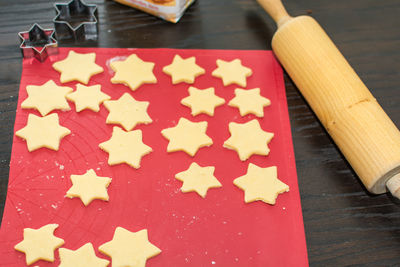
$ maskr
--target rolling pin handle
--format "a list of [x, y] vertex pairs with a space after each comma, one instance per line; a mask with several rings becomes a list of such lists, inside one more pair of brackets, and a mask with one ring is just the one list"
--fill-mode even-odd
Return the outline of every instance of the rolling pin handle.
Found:
[[395, 175], [386, 182], [386, 185], [389, 190], [393, 196], [399, 199], [400, 199], [400, 173]]
[[273, 19], [279, 27], [285, 23], [292, 18], [287, 12], [281, 1], [282, 0], [257, 0], [257, 1], [263, 8]]

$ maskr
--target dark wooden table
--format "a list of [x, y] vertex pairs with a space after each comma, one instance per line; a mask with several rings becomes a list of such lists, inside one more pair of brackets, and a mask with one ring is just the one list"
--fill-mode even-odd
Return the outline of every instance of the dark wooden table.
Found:
[[[400, 201], [392, 198], [389, 194], [374, 196], [367, 192], [289, 78], [285, 76], [286, 86], [296, 159], [310, 266], [400, 266]], [[222, 49], [271, 49], [270, 42], [276, 26], [254, 0], [198, 0], [186, 13], [180, 22], [175, 25], [114, 2], [97, 0], [88, 2], [97, 4], [99, 8], [100, 32], [99, 41], [86, 46], [113, 47], [156, 47]], [[395, 123], [400, 127], [400, 0], [285, 0], [287, 8], [292, 15], [310, 14], [320, 22]], [[17, 32], [27, 30], [34, 21], [45, 27], [52, 27], [51, 20], [55, 16], [51, 1], [39, 0], [0, 0], [0, 214], [3, 210], [6, 194], [13, 128], [21, 70], [21, 57], [18, 45]]]

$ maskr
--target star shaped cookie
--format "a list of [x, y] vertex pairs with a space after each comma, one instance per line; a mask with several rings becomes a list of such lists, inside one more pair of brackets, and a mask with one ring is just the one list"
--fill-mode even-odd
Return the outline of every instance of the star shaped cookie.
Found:
[[264, 117], [264, 107], [268, 106], [271, 104], [270, 100], [260, 95], [260, 88], [246, 89], [248, 90], [236, 88], [235, 91], [235, 97], [227, 105], [238, 108], [241, 116], [244, 116], [248, 114], [253, 114], [259, 117]]
[[178, 124], [174, 127], [165, 129], [160, 132], [165, 138], [169, 140], [169, 143], [167, 147], [167, 152], [183, 151], [190, 155], [190, 156], [194, 156], [201, 147], [207, 146], [211, 146], [213, 142], [211, 138], [206, 135], [206, 131], [208, 124], [206, 121], [198, 122], [192, 122], [184, 118], [180, 118]]
[[136, 54], [132, 54], [123, 61], [114, 61], [110, 63], [110, 66], [115, 73], [115, 75], [111, 78], [111, 82], [115, 84], [124, 84], [130, 87], [134, 91], [143, 84], [148, 83], [152, 84], [158, 82], [153, 72], [154, 67], [155, 63], [151, 62], [147, 62], [140, 59]]
[[64, 248], [59, 248], [60, 261], [60, 265], [57, 267], [106, 267], [109, 265], [109, 261], [96, 256], [92, 243], [87, 243], [78, 249], [76, 251]]
[[215, 92], [213, 87], [205, 89], [198, 89], [194, 87], [189, 87], [188, 92], [189, 90], [189, 96], [181, 100], [181, 104], [182, 104], [191, 108], [191, 113], [193, 117], [201, 113], [204, 113], [213, 116], [214, 114], [214, 109], [219, 106], [225, 103], [224, 99], [215, 95]]
[[254, 164], [250, 163], [246, 174], [235, 179], [233, 183], [241, 189], [245, 191], [245, 202], [247, 203], [259, 200], [269, 204], [274, 205], [279, 194], [289, 191], [289, 186], [282, 182], [277, 178], [277, 167], [275, 166], [270, 167], [266, 168], [262, 168]]
[[89, 81], [92, 76], [103, 72], [103, 68], [95, 63], [96, 55], [95, 53], [87, 53], [85, 54], [77, 53], [71, 50], [68, 55], [65, 59], [54, 63], [53, 68], [57, 71], [61, 73], [60, 79], [61, 83], [65, 83], [73, 81], [78, 81], [84, 84], [88, 84]]
[[262, 130], [259, 123], [256, 119], [250, 121], [242, 124], [233, 122], [229, 123], [229, 130], [231, 134], [230, 138], [225, 141], [223, 146], [229, 149], [237, 151], [239, 158], [243, 161], [247, 160], [250, 156], [254, 154], [261, 155], [268, 155], [269, 153], [268, 143], [270, 142], [274, 135], [274, 134]]
[[162, 252], [159, 248], [149, 242], [147, 229], [144, 229], [137, 232], [131, 232], [121, 227], [117, 227], [112, 240], [100, 246], [99, 249], [100, 252], [112, 258], [112, 266], [119, 267], [125, 266], [134, 267], [144, 267], [148, 259], [157, 255]]
[[143, 101], [138, 101], [133, 98], [129, 93], [125, 93], [117, 100], [109, 100], [104, 102], [104, 106], [106, 107], [109, 112], [109, 114], [106, 120], [106, 124], [120, 124], [125, 130], [129, 131], [133, 129], [137, 124], [147, 124], [152, 122], [152, 120], [147, 113], [147, 109], [149, 105], [149, 102]]
[[51, 262], [55, 261], [54, 260], [54, 252], [56, 249], [64, 244], [64, 240], [53, 235], [55, 230], [58, 226], [58, 224], [49, 224], [37, 229], [25, 228], [23, 233], [24, 239], [20, 243], [16, 244], [14, 248], [18, 251], [25, 253], [26, 259], [26, 264], [29, 265], [39, 260], [43, 260]]
[[175, 55], [175, 56], [171, 64], [164, 67], [163, 72], [171, 76], [173, 85], [182, 82], [193, 84], [196, 77], [205, 73], [205, 70], [196, 64], [196, 60], [194, 56], [184, 59], [179, 56], [180, 55]]
[[40, 148], [45, 147], [54, 150], [58, 150], [61, 139], [67, 135], [71, 133], [69, 129], [65, 127], [59, 126], [59, 121], [58, 114], [54, 113], [44, 117], [40, 117], [33, 114], [29, 114], [27, 124], [25, 127], [15, 132], [17, 136], [25, 140], [26, 140], [28, 151], [33, 151]]
[[242, 87], [247, 87], [247, 77], [252, 76], [252, 71], [250, 68], [243, 66], [240, 59], [235, 59], [229, 62], [223, 60], [217, 59], [216, 63], [218, 67], [212, 72], [212, 76], [217, 77], [222, 79], [225, 86], [232, 84], [236, 84]]
[[107, 188], [111, 182], [111, 178], [97, 176], [94, 170], [90, 168], [85, 174], [81, 175], [71, 175], [72, 187], [67, 191], [66, 196], [70, 198], [79, 197], [86, 207], [93, 199], [99, 199], [107, 201], [110, 199], [107, 192]]
[[183, 182], [181, 189], [183, 193], [196, 191], [201, 197], [205, 198], [207, 193], [208, 189], [213, 188], [222, 187], [221, 183], [217, 180], [214, 174], [215, 167], [212, 166], [204, 167], [199, 166], [198, 164], [194, 162], [190, 166], [187, 170], [176, 174], [175, 178]]
[[65, 97], [69, 93], [73, 91], [73, 89], [69, 87], [58, 86], [52, 79], [41, 85], [28, 85], [26, 88], [28, 96], [21, 104], [21, 108], [26, 109], [34, 109], [38, 110], [41, 115], [44, 116], [50, 112], [57, 109], [66, 110], [71, 110]]
[[110, 154], [109, 155], [108, 164], [113, 165], [125, 163], [137, 169], [140, 167], [141, 158], [152, 151], [151, 147], [145, 145], [142, 141], [142, 130], [137, 130], [126, 132], [118, 127], [114, 127], [113, 130], [112, 137], [107, 141], [100, 144], [99, 145], [100, 148]]
[[101, 91], [101, 85], [85, 86], [81, 84], [77, 84], [77, 88], [76, 91], [71, 93], [66, 96], [67, 99], [75, 103], [75, 108], [77, 112], [79, 112], [85, 109], [89, 109], [97, 113], [100, 109], [100, 104], [106, 100], [110, 100], [110, 96], [106, 94]]

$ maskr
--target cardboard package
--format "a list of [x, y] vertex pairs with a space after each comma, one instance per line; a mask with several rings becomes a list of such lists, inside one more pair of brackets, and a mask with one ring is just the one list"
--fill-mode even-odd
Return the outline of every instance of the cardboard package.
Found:
[[136, 8], [153, 15], [174, 23], [178, 22], [182, 16], [184, 12], [195, 0], [114, 0], [114, 1]]

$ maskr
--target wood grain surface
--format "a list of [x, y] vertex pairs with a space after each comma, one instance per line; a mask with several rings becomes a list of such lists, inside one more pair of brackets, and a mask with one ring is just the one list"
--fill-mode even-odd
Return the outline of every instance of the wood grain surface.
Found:
[[[400, 202], [387, 194], [376, 196], [370, 195], [362, 185], [293, 84], [286, 75], [285, 79], [296, 159], [310, 266], [398, 266], [400, 262]], [[160, 47], [216, 49], [271, 49], [270, 44], [275, 25], [254, 0], [198, 0], [185, 14], [181, 21], [175, 25], [114, 2], [97, 0], [88, 2], [97, 4], [99, 8], [100, 34], [98, 42], [76, 45], [81, 46], [116, 47]], [[293, 16], [310, 13], [321, 24], [397, 126], [400, 126], [400, 2], [396, 0], [317, 0], [285, 0], [285, 4], [289, 13]], [[51, 21], [55, 13], [51, 0], [0, 0], [0, 211], [2, 211], [6, 194], [13, 128], [21, 68], [21, 57], [17, 32], [27, 30], [34, 21], [45, 27], [52, 27]], [[73, 44], [61, 44], [66, 47]]]

